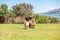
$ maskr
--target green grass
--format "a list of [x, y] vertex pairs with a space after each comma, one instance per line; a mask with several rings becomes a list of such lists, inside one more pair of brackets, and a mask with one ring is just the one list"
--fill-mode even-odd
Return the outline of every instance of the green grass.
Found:
[[24, 29], [24, 25], [22, 24], [0, 24], [0, 40], [60, 40], [60, 24], [36, 24], [35, 28], [33, 29], [29, 28], [31, 29]]

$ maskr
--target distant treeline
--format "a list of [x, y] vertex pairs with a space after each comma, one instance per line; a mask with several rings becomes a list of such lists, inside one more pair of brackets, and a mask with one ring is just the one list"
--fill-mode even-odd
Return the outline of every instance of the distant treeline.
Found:
[[[12, 18], [11, 20], [13, 19], [14, 20], [13, 18], [14, 18], [18, 17], [23, 18], [27, 16], [30, 16], [35, 15], [33, 16], [35, 19], [37, 24], [38, 23], [58, 23], [59, 21], [59, 19], [51, 17], [42, 16], [38, 14], [34, 14], [33, 7], [34, 9], [33, 5], [24, 3], [20, 3], [22, 4], [17, 4], [12, 6], [11, 9], [8, 9], [8, 5], [6, 4], [1, 4], [0, 7], [0, 24], [3, 19], [2, 17], [6, 18], [4, 19], [6, 20], [10, 18]], [[2, 20], [1, 21], [1, 19], [2, 19]], [[7, 22], [6, 21], [6, 23], [7, 23]]]
[[60, 23], [60, 19], [49, 16], [50, 17], [44, 16], [42, 16], [38, 14], [34, 14], [34, 17], [36, 21], [36, 23]]

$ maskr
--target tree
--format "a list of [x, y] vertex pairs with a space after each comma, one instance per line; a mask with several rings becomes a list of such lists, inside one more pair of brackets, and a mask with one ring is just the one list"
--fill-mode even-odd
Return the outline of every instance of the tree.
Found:
[[3, 14], [3, 10], [1, 8], [0, 10], [0, 16], [4, 15]]
[[0, 16], [7, 17], [12, 17], [13, 15], [12, 11], [10, 11], [8, 10], [8, 6], [6, 4], [2, 4], [0, 7], [1, 7], [0, 10]]
[[39, 19], [40, 15], [38, 14], [34, 14], [34, 17], [37, 22], [37, 19]]
[[6, 4], [2, 4], [0, 7], [1, 7], [0, 10], [0, 16], [5, 16], [5, 15], [8, 10], [8, 6]]
[[51, 21], [51, 23], [57, 23], [58, 21], [58, 19], [56, 18], [52, 18]]
[[12, 8], [13, 13], [17, 14], [15, 15], [18, 16], [23, 16], [21, 17], [25, 16], [29, 16], [32, 15], [33, 10], [33, 6], [31, 4], [27, 4], [23, 3], [22, 4], [18, 4], [17, 6], [17, 4], [14, 6]]
[[2, 4], [1, 7], [1, 9], [5, 12], [8, 10], [8, 6], [6, 4]]

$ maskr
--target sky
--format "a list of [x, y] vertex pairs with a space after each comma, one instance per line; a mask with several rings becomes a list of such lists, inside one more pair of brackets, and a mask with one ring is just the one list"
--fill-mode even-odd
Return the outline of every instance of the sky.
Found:
[[32, 4], [34, 8], [33, 10], [35, 13], [39, 13], [46, 12], [50, 10], [56, 9], [60, 8], [60, 0], [0, 0], [0, 5], [3, 4], [7, 4], [9, 9], [11, 9], [12, 6], [20, 3], [25, 3]]

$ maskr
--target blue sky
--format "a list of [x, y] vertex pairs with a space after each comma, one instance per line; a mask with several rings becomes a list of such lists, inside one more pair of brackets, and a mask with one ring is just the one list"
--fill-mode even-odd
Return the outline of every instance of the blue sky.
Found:
[[33, 9], [35, 13], [47, 12], [48, 11], [54, 9], [60, 8], [60, 0], [0, 0], [0, 4], [4, 4], [3, 3], [7, 4], [9, 9], [14, 5], [21, 3], [28, 3], [33, 5], [34, 7], [34, 9]]

